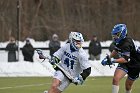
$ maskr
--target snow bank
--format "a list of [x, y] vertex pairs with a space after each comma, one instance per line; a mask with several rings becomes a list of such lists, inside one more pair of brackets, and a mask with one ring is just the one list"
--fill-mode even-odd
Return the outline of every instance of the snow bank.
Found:
[[20, 77], [25, 76], [52, 76], [54, 72], [54, 70], [49, 63], [46, 62], [41, 64], [40, 62], [35, 62], [33, 63], [29, 62], [21, 61], [19, 62], [4, 62], [0, 63], [0, 76], [3, 77], [1, 76], [6, 76], [10, 77], [11, 76], [15, 77], [22, 76]]
[[[25, 76], [23, 77], [28, 76], [53, 76], [54, 72], [54, 70], [51, 65], [47, 62], [47, 59], [46, 62], [41, 63], [39, 62], [32, 62], [34, 63], [22, 61], [18, 62], [4, 62], [0, 63], [0, 77], [21, 77]], [[113, 76], [113, 75], [115, 68], [116, 67], [111, 68], [111, 69], [107, 66], [102, 66], [100, 63], [100, 61], [90, 61], [92, 67], [92, 71], [90, 76]]]

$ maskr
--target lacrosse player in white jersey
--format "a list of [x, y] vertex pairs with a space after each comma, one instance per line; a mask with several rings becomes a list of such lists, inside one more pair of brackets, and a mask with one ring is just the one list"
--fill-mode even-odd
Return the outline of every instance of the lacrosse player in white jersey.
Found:
[[82, 44], [84, 41], [82, 34], [78, 32], [71, 32], [69, 35], [69, 42], [67, 43], [57, 51], [54, 53], [51, 61], [53, 65], [53, 62], [57, 63], [68, 72], [74, 77], [73, 81], [71, 81], [65, 76], [63, 72], [56, 67], [55, 69], [56, 71], [53, 77], [52, 85], [51, 86], [49, 90], [50, 91], [46, 91], [43, 93], [60, 93], [64, 91], [69, 85], [71, 83], [73, 83], [77, 85], [82, 85], [86, 78], [90, 75], [91, 71], [91, 67], [88, 61], [88, 59], [87, 55], [83, 49], [82, 46]]

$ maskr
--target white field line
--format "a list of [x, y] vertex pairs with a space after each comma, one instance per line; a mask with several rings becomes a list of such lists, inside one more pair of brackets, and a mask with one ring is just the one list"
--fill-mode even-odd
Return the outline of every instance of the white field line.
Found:
[[8, 89], [17, 88], [29, 87], [36, 86], [48, 85], [52, 83], [44, 83], [42, 84], [37, 84], [25, 85], [14, 86], [8, 87], [1, 87], [0, 90]]

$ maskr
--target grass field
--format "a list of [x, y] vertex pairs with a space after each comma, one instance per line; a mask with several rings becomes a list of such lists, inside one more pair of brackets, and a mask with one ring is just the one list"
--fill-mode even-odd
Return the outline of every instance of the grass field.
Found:
[[[47, 77], [0, 77], [0, 93], [43, 93], [44, 90], [48, 89], [51, 83], [52, 79], [53, 78]], [[85, 82], [84, 84], [80, 86], [76, 86], [72, 84], [62, 93], [111, 93], [111, 87], [112, 77], [89, 77]], [[137, 80], [134, 85], [133, 88], [133, 93], [140, 93], [140, 80]], [[124, 88], [124, 86], [125, 78], [119, 83], [121, 83], [120, 86], [120, 92], [118, 93], [125, 93]]]

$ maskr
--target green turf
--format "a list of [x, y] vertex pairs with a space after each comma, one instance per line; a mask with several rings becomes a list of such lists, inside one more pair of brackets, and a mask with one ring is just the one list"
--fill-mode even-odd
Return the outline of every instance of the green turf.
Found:
[[[50, 87], [50, 82], [51, 84], [52, 79], [47, 77], [9, 77], [11, 78], [7, 77], [0, 77], [0, 93], [44, 93], [42, 92]], [[84, 84], [80, 86], [76, 86], [72, 84], [62, 93], [111, 93], [111, 87], [112, 77], [91, 77], [87, 79]], [[134, 85], [133, 88], [133, 93], [140, 93], [140, 80], [137, 80]], [[118, 93], [125, 93], [124, 88], [125, 77], [120, 83], [120, 92]]]

